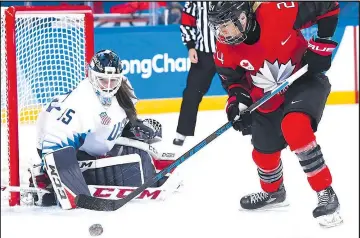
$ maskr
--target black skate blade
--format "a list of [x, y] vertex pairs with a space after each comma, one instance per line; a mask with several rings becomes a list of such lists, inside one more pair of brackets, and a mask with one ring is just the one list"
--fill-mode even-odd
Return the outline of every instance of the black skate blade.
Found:
[[272, 204], [265, 206], [261, 208], [255, 209], [245, 209], [241, 207], [238, 210], [242, 212], [267, 212], [271, 211], [276, 212], [288, 212], [289, 210], [288, 206], [290, 205], [289, 202], [285, 201], [284, 202], [275, 204]]
[[89, 196], [82, 194], [78, 195], [77, 195], [75, 199], [75, 203], [78, 208], [82, 208], [90, 210], [99, 211], [112, 211], [116, 210], [115, 207], [115, 200], [101, 199], [94, 197]]

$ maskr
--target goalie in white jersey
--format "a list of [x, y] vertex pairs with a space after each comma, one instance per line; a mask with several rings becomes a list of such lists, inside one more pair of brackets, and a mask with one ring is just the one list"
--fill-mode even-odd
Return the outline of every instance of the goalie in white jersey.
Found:
[[[173, 161], [154, 158], [145, 143], [150, 143], [157, 138], [161, 138], [161, 124], [155, 120], [150, 119], [138, 120], [135, 108], [137, 99], [128, 79], [124, 76], [120, 58], [112, 50], [103, 50], [96, 53], [89, 64], [87, 77], [71, 92], [65, 95], [56, 95], [39, 115], [37, 123], [37, 148], [39, 155], [39, 163], [32, 168], [32, 175], [30, 179], [30, 185], [44, 189], [48, 189], [54, 192], [49, 194], [38, 193], [34, 196], [35, 204], [45, 206], [60, 204], [63, 209], [75, 208], [74, 197], [79, 194], [90, 194], [88, 185], [130, 186], [135, 187], [139, 186], [147, 179], [153, 177], [156, 171], [164, 168]], [[125, 140], [125, 144], [120, 142]]]

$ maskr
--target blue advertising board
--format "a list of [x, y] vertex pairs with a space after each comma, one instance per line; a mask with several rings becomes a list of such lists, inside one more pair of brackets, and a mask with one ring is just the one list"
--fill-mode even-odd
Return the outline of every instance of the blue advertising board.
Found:
[[[181, 97], [186, 84], [186, 78], [191, 64], [188, 58], [188, 52], [181, 40], [179, 25], [171, 25], [169, 26], [116, 28], [95, 28], [95, 51], [109, 48], [118, 53], [123, 62], [125, 73], [129, 78], [136, 92], [137, 96], [141, 99], [170, 98]], [[219, 90], [220, 82], [219, 76], [216, 76], [208, 95], [220, 95], [224, 94], [224, 90]]]

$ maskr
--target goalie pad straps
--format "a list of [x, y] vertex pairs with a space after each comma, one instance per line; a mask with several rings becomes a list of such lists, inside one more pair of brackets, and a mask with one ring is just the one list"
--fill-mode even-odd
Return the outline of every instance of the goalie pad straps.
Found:
[[74, 200], [76, 195], [83, 194], [91, 196], [82, 174], [77, 161], [75, 149], [72, 147], [66, 147], [52, 153], [46, 154], [44, 158], [46, 169], [46, 171], [50, 179], [57, 197], [58, 201], [63, 209], [67, 210], [68, 209], [76, 208]]

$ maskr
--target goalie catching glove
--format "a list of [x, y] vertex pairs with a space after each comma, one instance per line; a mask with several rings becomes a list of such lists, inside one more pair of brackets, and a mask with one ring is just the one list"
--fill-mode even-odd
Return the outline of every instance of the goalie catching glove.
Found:
[[122, 136], [128, 138], [135, 139], [140, 141], [144, 141], [148, 143], [152, 143], [150, 142], [155, 139], [160, 140], [162, 137], [162, 128], [161, 124], [157, 121], [153, 119], [143, 119], [145, 120], [135, 119], [137, 120], [128, 123], [125, 127]]

